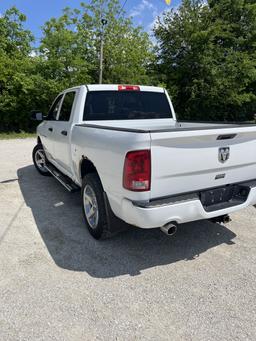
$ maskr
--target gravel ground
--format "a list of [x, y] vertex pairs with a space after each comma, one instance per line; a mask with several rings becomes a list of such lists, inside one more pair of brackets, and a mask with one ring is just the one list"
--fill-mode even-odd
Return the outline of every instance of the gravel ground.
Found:
[[0, 141], [0, 340], [140, 340], [233, 340], [256, 340], [256, 212], [253, 206], [232, 215], [233, 221], [227, 227], [207, 222], [199, 222], [182, 225], [174, 237], [168, 238], [158, 230], [142, 230], [134, 228], [103, 242], [94, 241], [84, 227], [81, 211], [79, 193], [70, 194], [54, 179], [40, 176], [32, 166], [31, 153], [35, 139]]

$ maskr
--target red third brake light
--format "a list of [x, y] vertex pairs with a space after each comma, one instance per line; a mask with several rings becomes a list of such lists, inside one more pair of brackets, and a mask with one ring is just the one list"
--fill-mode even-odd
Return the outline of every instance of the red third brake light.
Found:
[[149, 191], [151, 183], [151, 159], [150, 150], [140, 150], [138, 151], [132, 151], [127, 153], [124, 164], [123, 179], [123, 187], [131, 191]]
[[129, 85], [118, 85], [118, 91], [140, 91], [140, 87], [139, 86]]

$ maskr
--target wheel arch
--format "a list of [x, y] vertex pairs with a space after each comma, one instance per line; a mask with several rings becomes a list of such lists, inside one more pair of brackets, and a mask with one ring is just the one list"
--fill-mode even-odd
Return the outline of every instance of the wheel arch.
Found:
[[96, 167], [92, 161], [86, 157], [83, 156], [83, 157], [80, 163], [80, 175], [81, 181], [87, 174], [92, 173], [98, 174], [97, 175], [99, 179], [103, 189], [104, 189], [104, 187], [99, 173]]

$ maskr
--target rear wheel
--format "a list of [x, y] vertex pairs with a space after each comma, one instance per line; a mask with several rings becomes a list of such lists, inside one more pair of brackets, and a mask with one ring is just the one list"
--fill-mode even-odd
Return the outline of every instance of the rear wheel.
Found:
[[46, 156], [42, 145], [41, 144], [37, 144], [34, 148], [32, 154], [32, 156], [35, 167], [40, 174], [44, 176], [49, 176], [51, 175], [49, 171], [47, 170], [45, 166], [46, 164]]
[[90, 173], [84, 177], [81, 191], [83, 212], [85, 220], [85, 222], [90, 233], [95, 239], [102, 239], [108, 236], [107, 222], [106, 209], [103, 194], [103, 189], [99, 178], [96, 173]]

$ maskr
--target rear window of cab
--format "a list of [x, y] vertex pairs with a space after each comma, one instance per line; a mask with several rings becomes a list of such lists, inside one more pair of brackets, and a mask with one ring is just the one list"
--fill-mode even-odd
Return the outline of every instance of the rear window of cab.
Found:
[[83, 118], [84, 121], [101, 120], [121, 120], [144, 119], [152, 119], [171, 118], [172, 116], [171, 109], [165, 93], [136, 91], [92, 91], [87, 93]]

